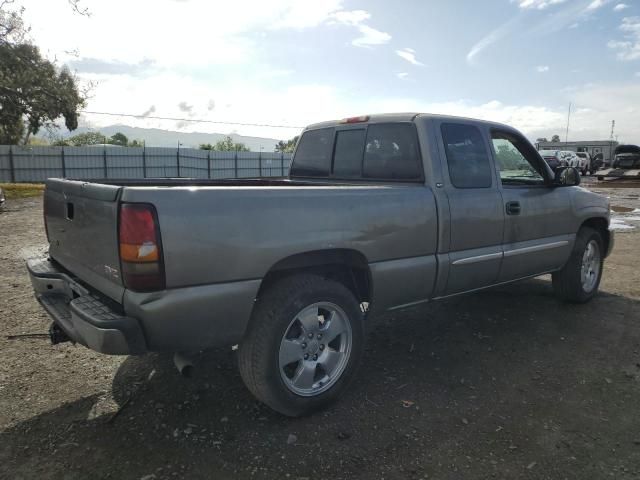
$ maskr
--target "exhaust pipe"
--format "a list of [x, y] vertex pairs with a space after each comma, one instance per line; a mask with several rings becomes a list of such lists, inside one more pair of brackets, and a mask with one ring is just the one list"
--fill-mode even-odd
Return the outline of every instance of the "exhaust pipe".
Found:
[[49, 329], [49, 338], [53, 346], [60, 343], [68, 342], [72, 341], [70, 337], [55, 323], [52, 323]]
[[192, 358], [183, 353], [175, 352], [173, 357], [173, 361], [180, 374], [185, 377], [191, 377], [193, 370], [194, 366]]

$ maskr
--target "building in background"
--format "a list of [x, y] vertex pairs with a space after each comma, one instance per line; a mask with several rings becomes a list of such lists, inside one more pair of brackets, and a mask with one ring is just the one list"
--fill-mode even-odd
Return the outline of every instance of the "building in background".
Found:
[[615, 147], [619, 145], [617, 141], [609, 140], [603, 141], [580, 141], [558, 142], [549, 142], [541, 141], [536, 143], [536, 148], [539, 150], [565, 150], [579, 152], [588, 152], [594, 160], [600, 159], [605, 163], [610, 165], [613, 159]]

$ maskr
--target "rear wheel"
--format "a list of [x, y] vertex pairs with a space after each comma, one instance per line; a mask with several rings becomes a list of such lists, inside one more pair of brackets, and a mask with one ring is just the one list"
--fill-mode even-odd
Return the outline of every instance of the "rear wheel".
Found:
[[556, 295], [566, 301], [577, 303], [584, 303], [592, 299], [597, 293], [602, 275], [604, 255], [604, 245], [601, 234], [596, 230], [588, 227], [584, 227], [578, 232], [572, 253], [567, 263], [562, 269], [552, 275], [553, 285]]
[[352, 292], [339, 282], [309, 274], [301, 274], [285, 278], [268, 288], [257, 302], [248, 332], [239, 349], [239, 364], [241, 376], [249, 390], [261, 401], [273, 409], [287, 416], [301, 416], [322, 408], [334, 401], [344, 390], [354, 375], [362, 355], [364, 340], [363, 317], [359, 304]]

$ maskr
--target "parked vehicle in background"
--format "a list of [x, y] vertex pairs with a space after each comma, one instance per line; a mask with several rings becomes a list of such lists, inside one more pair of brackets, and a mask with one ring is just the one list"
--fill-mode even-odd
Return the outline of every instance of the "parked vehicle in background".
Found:
[[558, 150], [542, 150], [538, 152], [540, 155], [554, 172], [558, 168], [569, 166], [565, 155], [562, 151]]
[[5, 201], [6, 200], [4, 192], [2, 188], [0, 186], [0, 209], [2, 209], [4, 207]]
[[187, 352], [238, 344], [238, 365], [245, 384], [258, 399], [284, 415], [299, 416], [313, 412], [338, 398], [354, 375], [364, 351], [366, 317], [551, 272], [555, 294], [566, 302], [585, 303], [597, 294], [604, 260], [613, 246], [608, 199], [581, 188], [578, 170], [568, 167], [551, 170], [521, 132], [502, 124], [447, 116], [402, 113], [357, 117], [315, 124], [304, 129], [295, 151], [289, 179], [217, 180], [168, 179], [80, 181], [48, 179], [44, 196], [44, 212], [50, 257], [27, 262], [37, 299], [53, 319], [53, 342], [73, 340], [105, 354], [139, 354], [151, 351], [183, 352], [175, 360], [181, 366]]
[[615, 177], [636, 178], [640, 177], [640, 147], [635, 145], [620, 145], [616, 147], [613, 161], [610, 168], [605, 167], [597, 171], [596, 174], [600, 181], [606, 177]]
[[569, 151], [563, 151], [564, 154], [569, 166], [573, 167], [578, 169], [582, 175], [586, 175], [588, 171], [588, 162], [586, 158], [580, 156], [577, 152]]
[[592, 164], [592, 160], [591, 155], [587, 152], [576, 152], [576, 154], [581, 160], [581, 164], [584, 166], [581, 170], [583, 175], [589, 173], [593, 174], [595, 172], [595, 168]]
[[612, 168], [631, 169], [640, 169], [640, 147], [635, 145], [621, 145], [615, 148], [615, 154]]

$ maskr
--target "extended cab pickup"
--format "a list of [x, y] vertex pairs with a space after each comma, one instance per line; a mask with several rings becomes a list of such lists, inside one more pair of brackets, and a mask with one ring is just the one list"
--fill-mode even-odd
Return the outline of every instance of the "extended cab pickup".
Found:
[[577, 170], [566, 167], [553, 172], [521, 133], [503, 124], [426, 114], [384, 114], [315, 124], [305, 129], [295, 151], [289, 179], [217, 180], [169, 179], [86, 182], [61, 179], [48, 179], [43, 198], [50, 257], [27, 262], [37, 298], [53, 319], [52, 340], [71, 340], [108, 354], [140, 354], [150, 351], [193, 353], [210, 347], [239, 345], [238, 358], [242, 378], [256, 397], [279, 412], [294, 416], [311, 412], [336, 398], [352, 378], [363, 351], [365, 325], [370, 315], [552, 272], [554, 292], [569, 302], [588, 302], [597, 292], [605, 259], [613, 246], [608, 200], [580, 187]]

